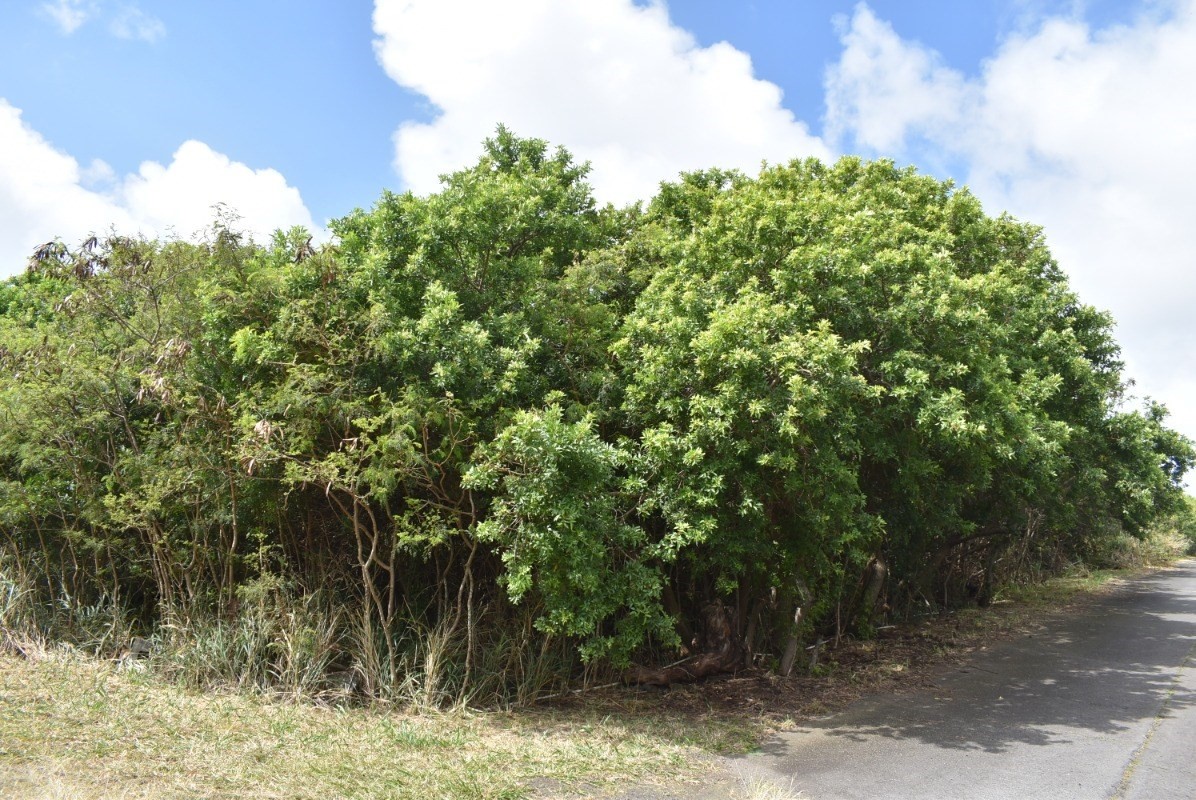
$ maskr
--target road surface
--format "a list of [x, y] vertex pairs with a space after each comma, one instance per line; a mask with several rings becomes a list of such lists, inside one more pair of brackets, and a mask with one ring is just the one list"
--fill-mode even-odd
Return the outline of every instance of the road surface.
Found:
[[1196, 796], [1196, 561], [1184, 561], [1176, 567], [1128, 583], [1078, 613], [1057, 616], [1035, 635], [997, 644], [939, 676], [934, 689], [864, 699], [837, 714], [776, 737], [754, 755], [726, 761], [726, 773], [689, 797], [763, 796], [762, 787], [779, 786], [786, 794], [812, 800], [940, 799], [1114, 798], [1118, 800], [1166, 800]]

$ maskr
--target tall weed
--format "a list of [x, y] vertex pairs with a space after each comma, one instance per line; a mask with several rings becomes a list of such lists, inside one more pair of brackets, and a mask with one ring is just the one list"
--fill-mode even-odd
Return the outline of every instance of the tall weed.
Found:
[[173, 616], [158, 627], [154, 662], [169, 676], [183, 684], [204, 688], [224, 686], [297, 696], [319, 696], [328, 690], [328, 676], [340, 652], [345, 633], [341, 624], [341, 614], [316, 595], [293, 598], [284, 595], [267, 602], [245, 605], [230, 619], [209, 615]]

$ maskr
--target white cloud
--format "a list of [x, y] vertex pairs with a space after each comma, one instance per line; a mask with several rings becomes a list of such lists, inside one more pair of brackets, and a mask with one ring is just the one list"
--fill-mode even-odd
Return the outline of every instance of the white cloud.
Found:
[[439, 110], [432, 123], [406, 122], [395, 133], [395, 166], [405, 186], [421, 193], [437, 189], [437, 176], [475, 161], [482, 141], [501, 121], [520, 135], [541, 137], [567, 146], [576, 157], [593, 162], [591, 180], [600, 199], [623, 202], [652, 197], [660, 180], [675, 178], [679, 171], [717, 166], [737, 167], [754, 174], [762, 160], [783, 161], [796, 157], [830, 155], [826, 147], [782, 105], [779, 87], [754, 77], [749, 56], [724, 42], [701, 48], [687, 32], [672, 25], [663, 2], [641, 7], [628, 0], [589, 0], [572, 4], [543, 0], [375, 0], [376, 55], [391, 79], [427, 97]]
[[166, 34], [166, 28], [163, 22], [133, 6], [123, 6], [111, 22], [109, 28], [112, 34], [122, 39], [139, 40], [152, 43], [162, 39]]
[[70, 35], [91, 19], [109, 16], [108, 31], [119, 39], [137, 40], [153, 43], [163, 38], [167, 31], [165, 24], [159, 19], [143, 11], [132, 3], [121, 4], [113, 14], [105, 14], [105, 5], [98, 0], [54, 0], [54, 2], [43, 2], [40, 7], [41, 12], [57, 24], [64, 35]]
[[1043, 19], [1036, 26], [1008, 38], [972, 80], [946, 67], [934, 52], [903, 39], [862, 5], [842, 32], [845, 52], [827, 76], [828, 129], [843, 147], [857, 146], [935, 167], [948, 162], [967, 165], [963, 176], [991, 213], [1005, 210], [1044, 227], [1049, 244], [1084, 301], [1113, 311], [1130, 374], [1139, 380], [1139, 391], [1169, 404], [1176, 427], [1196, 438], [1196, 329], [1189, 322], [1196, 298], [1192, 253], [1196, 251], [1196, 96], [1191, 84], [1196, 72], [1196, 0], [1144, 5], [1143, 15], [1131, 24], [1093, 30], [1076, 17]]
[[69, 35], [83, 25], [89, 17], [93, 15], [96, 10], [94, 4], [85, 0], [56, 0], [56, 2], [46, 2], [41, 4], [40, 9], [56, 23], [64, 34]]
[[828, 74], [826, 132], [836, 141], [848, 135], [880, 152], [889, 152], [901, 146], [912, 127], [945, 127], [956, 122], [966, 101], [967, 87], [962, 77], [944, 66], [937, 53], [900, 39], [888, 25], [861, 6], [848, 25], [839, 19], [844, 50], [837, 65]]
[[296, 188], [289, 186], [283, 176], [274, 169], [255, 170], [214, 151], [202, 142], [191, 140], [182, 144], [175, 152], [171, 163], [166, 166], [150, 161], [144, 162], [136, 175], [125, 177], [121, 192], [123, 205], [135, 219], [155, 230], [161, 231], [172, 227], [184, 235], [209, 225], [213, 218], [212, 205], [223, 202], [242, 216], [241, 223], [260, 240], [267, 239], [274, 229], [300, 225], [313, 228], [312, 220]]
[[93, 232], [102, 232], [113, 226], [122, 233], [190, 236], [214, 221], [213, 205], [224, 203], [241, 215], [240, 225], [260, 241], [266, 241], [275, 229], [301, 225], [316, 230], [297, 189], [288, 185], [283, 176], [273, 169], [254, 169], [234, 161], [197, 141], [189, 141], [180, 146], [166, 166], [147, 160], [136, 173], [119, 179], [109, 165], [97, 160], [83, 169], [73, 157], [56, 149], [21, 119], [21, 112], [0, 97], [0, 277], [20, 273], [36, 244], [58, 237], [73, 244]]

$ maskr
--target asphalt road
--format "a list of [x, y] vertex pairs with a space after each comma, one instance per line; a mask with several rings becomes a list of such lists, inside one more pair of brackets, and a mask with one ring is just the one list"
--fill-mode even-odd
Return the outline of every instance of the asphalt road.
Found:
[[933, 689], [866, 698], [842, 712], [776, 737], [757, 754], [725, 761], [726, 773], [689, 797], [766, 796], [761, 787], [775, 786], [785, 790], [778, 795], [822, 800], [875, 799], [1105, 798], [1155, 800], [1196, 797], [1196, 561], [1185, 561], [1177, 567], [1131, 582], [1079, 612], [1054, 617], [1035, 635], [997, 644], [938, 676]]
[[816, 800], [911, 798], [1078, 798], [1196, 798], [1196, 562], [1188, 561], [1173, 569], [1135, 581], [1078, 614], [1059, 617], [1034, 636], [1000, 644], [940, 677], [935, 690], [867, 699], [834, 716], [776, 738], [761, 754], [732, 765], [741, 775], [772, 782]]

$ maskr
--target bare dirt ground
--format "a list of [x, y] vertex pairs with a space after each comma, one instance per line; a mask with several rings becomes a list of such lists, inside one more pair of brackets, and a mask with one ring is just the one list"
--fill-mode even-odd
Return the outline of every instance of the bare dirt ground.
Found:
[[760, 668], [712, 677], [698, 683], [674, 685], [666, 689], [613, 687], [577, 694], [546, 703], [544, 708], [561, 711], [582, 707], [626, 714], [666, 714], [690, 716], [695, 719], [728, 717], [783, 729], [788, 721], [831, 713], [868, 694], [900, 692], [925, 687], [938, 667], [965, 662], [973, 653], [1004, 639], [1031, 634], [1040, 629], [1048, 618], [1084, 608], [1125, 582], [1123, 578], [1103, 579], [1061, 579], [1043, 593], [999, 602], [985, 609], [973, 608], [929, 616], [880, 629], [875, 639], [860, 641], [848, 636], [823, 644], [814, 670], [784, 678]]

